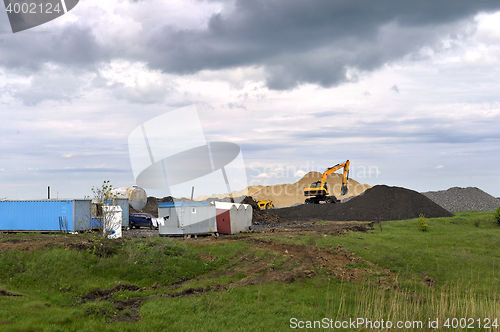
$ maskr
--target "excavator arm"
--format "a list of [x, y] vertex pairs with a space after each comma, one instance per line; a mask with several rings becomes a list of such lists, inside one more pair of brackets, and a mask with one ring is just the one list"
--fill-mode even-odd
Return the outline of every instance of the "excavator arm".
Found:
[[342, 196], [347, 194], [348, 192], [347, 184], [348, 180], [350, 161], [348, 160], [344, 163], [335, 165], [335, 166], [329, 168], [322, 174], [321, 183], [321, 187], [324, 187], [326, 183], [328, 176], [332, 173], [344, 167], [343, 174], [341, 191], [340, 195]]

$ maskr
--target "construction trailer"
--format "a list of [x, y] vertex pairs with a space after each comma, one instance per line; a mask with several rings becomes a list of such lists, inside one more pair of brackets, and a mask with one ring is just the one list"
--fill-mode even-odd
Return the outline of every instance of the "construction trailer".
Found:
[[86, 231], [91, 229], [91, 200], [81, 199], [65, 199], [63, 200], [12, 200], [0, 201], [0, 230], [9, 231]]
[[164, 202], [158, 204], [158, 217], [163, 219], [159, 226], [159, 236], [173, 236], [196, 235], [215, 233], [217, 232], [216, 217], [216, 210], [214, 205], [207, 202], [201, 202], [182, 201], [178, 202]]
[[249, 231], [251, 227], [253, 211], [251, 205], [245, 204], [241, 204], [221, 202], [215, 202], [217, 226], [218, 233], [223, 234], [237, 234], [237, 233]]

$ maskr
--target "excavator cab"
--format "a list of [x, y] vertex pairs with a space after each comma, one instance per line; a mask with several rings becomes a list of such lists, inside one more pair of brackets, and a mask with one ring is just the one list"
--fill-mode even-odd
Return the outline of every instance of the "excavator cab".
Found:
[[311, 188], [319, 188], [320, 186], [321, 181], [315, 181], [317, 182], [312, 183], [310, 187]]

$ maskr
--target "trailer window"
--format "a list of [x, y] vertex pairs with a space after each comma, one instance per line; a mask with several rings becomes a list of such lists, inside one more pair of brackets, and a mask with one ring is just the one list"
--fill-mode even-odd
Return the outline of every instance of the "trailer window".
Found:
[[192, 213], [195, 214], [196, 213], [196, 209], [194, 206], [192, 209]]

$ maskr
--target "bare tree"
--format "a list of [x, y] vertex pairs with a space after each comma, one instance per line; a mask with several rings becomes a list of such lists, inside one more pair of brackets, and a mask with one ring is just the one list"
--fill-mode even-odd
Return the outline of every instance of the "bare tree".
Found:
[[114, 211], [110, 211], [105, 207], [110, 206], [116, 206], [118, 197], [111, 192], [112, 186], [109, 181], [103, 181], [102, 186], [98, 187], [92, 187], [93, 196], [93, 212], [92, 210], [93, 219], [97, 228], [102, 231], [104, 236], [106, 236], [106, 230], [111, 229], [111, 224], [114, 219]]

